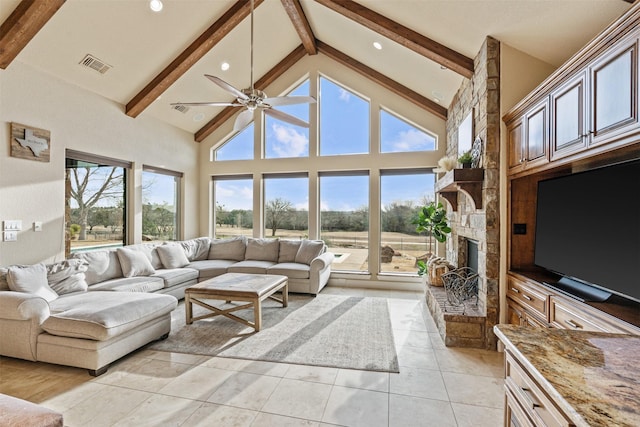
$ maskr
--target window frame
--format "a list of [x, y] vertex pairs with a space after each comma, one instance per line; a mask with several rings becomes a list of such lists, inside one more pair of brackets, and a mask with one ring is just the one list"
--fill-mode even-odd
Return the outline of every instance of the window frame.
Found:
[[182, 209], [183, 205], [182, 198], [182, 181], [184, 173], [164, 168], [147, 165], [142, 164], [142, 171], [141, 184], [143, 184], [144, 174], [146, 172], [162, 175], [176, 177], [175, 188], [176, 192], [174, 201], [175, 205], [174, 230], [174, 240], [177, 241], [183, 239], [182, 214]]

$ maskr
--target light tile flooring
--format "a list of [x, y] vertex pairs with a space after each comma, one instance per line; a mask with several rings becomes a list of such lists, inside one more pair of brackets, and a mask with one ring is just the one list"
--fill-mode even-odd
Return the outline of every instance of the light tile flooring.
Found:
[[90, 377], [85, 370], [0, 357], [0, 392], [35, 402], [64, 413], [65, 426], [278, 426], [393, 426], [403, 427], [426, 426], [501, 426], [503, 421], [503, 357], [501, 353], [481, 350], [445, 348], [421, 296], [417, 293], [327, 287], [323, 292], [387, 298], [401, 373], [395, 374], [231, 359], [142, 350], [132, 354], [113, 365], [106, 374], [96, 378]]

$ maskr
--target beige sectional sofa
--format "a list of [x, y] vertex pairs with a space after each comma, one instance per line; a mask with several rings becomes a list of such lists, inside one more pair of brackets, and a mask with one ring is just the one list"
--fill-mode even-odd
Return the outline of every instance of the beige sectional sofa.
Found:
[[202, 237], [180, 242], [130, 245], [125, 247], [77, 253], [67, 260], [47, 265], [0, 267], [0, 355], [85, 368], [94, 376], [105, 372], [111, 362], [150, 342], [167, 336], [170, 331], [170, 316], [187, 286], [227, 272], [285, 275], [289, 277], [289, 291], [318, 294], [329, 279], [334, 254], [327, 252], [323, 241], [290, 241], [271, 239], [238, 238], [214, 240]]

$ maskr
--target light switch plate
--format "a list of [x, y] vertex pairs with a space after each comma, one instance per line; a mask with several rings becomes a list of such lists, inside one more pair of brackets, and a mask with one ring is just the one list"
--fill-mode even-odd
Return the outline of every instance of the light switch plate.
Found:
[[22, 220], [5, 220], [3, 223], [3, 231], [20, 231], [22, 228]]
[[17, 237], [18, 233], [17, 231], [4, 231], [3, 234], [3, 240], [6, 242], [17, 241]]

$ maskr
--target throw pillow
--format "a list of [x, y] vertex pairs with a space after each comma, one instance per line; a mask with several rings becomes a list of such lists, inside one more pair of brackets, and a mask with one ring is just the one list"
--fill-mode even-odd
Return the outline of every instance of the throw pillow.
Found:
[[295, 262], [298, 263], [310, 265], [313, 259], [323, 253], [324, 247], [324, 241], [303, 240], [297, 253], [295, 258]]
[[248, 238], [245, 256], [245, 260], [253, 260], [277, 262], [278, 261], [279, 247], [279, 239], [260, 239]]
[[155, 273], [155, 270], [151, 264], [151, 262], [145, 253], [141, 251], [125, 248], [117, 248], [117, 255], [120, 262], [124, 277], [145, 276], [151, 275]]
[[296, 256], [301, 244], [301, 240], [280, 240], [279, 253], [278, 263], [294, 263]]
[[116, 250], [98, 250], [96, 251], [79, 252], [72, 255], [72, 258], [86, 260], [88, 263], [88, 268], [85, 274], [85, 278], [88, 285], [92, 285], [98, 283], [111, 279], [123, 277], [121, 266]]
[[185, 266], [190, 263], [188, 259], [182, 246], [178, 244], [168, 244], [166, 245], [162, 245], [157, 247], [157, 251], [163, 266], [168, 269], [180, 268]]
[[208, 257], [209, 260], [227, 260], [242, 261], [245, 259], [246, 245], [246, 237], [242, 236], [228, 239], [212, 240], [210, 246]]
[[5, 291], [10, 290], [7, 280], [7, 277], [8, 269], [3, 267], [0, 267], [0, 291]]
[[47, 280], [47, 271], [45, 265], [41, 263], [34, 265], [17, 265], [9, 267], [7, 277], [10, 290], [19, 292], [23, 292], [39, 296], [50, 302], [58, 298], [58, 296], [49, 286]]
[[88, 268], [88, 261], [81, 259], [69, 259], [52, 264], [46, 265], [47, 273], [47, 278], [49, 286], [59, 295], [75, 292], [87, 291], [88, 287], [85, 277], [85, 273]]
[[180, 242], [184, 250], [189, 261], [195, 261], [206, 260], [208, 255], [211, 239], [208, 237], [201, 237]]

